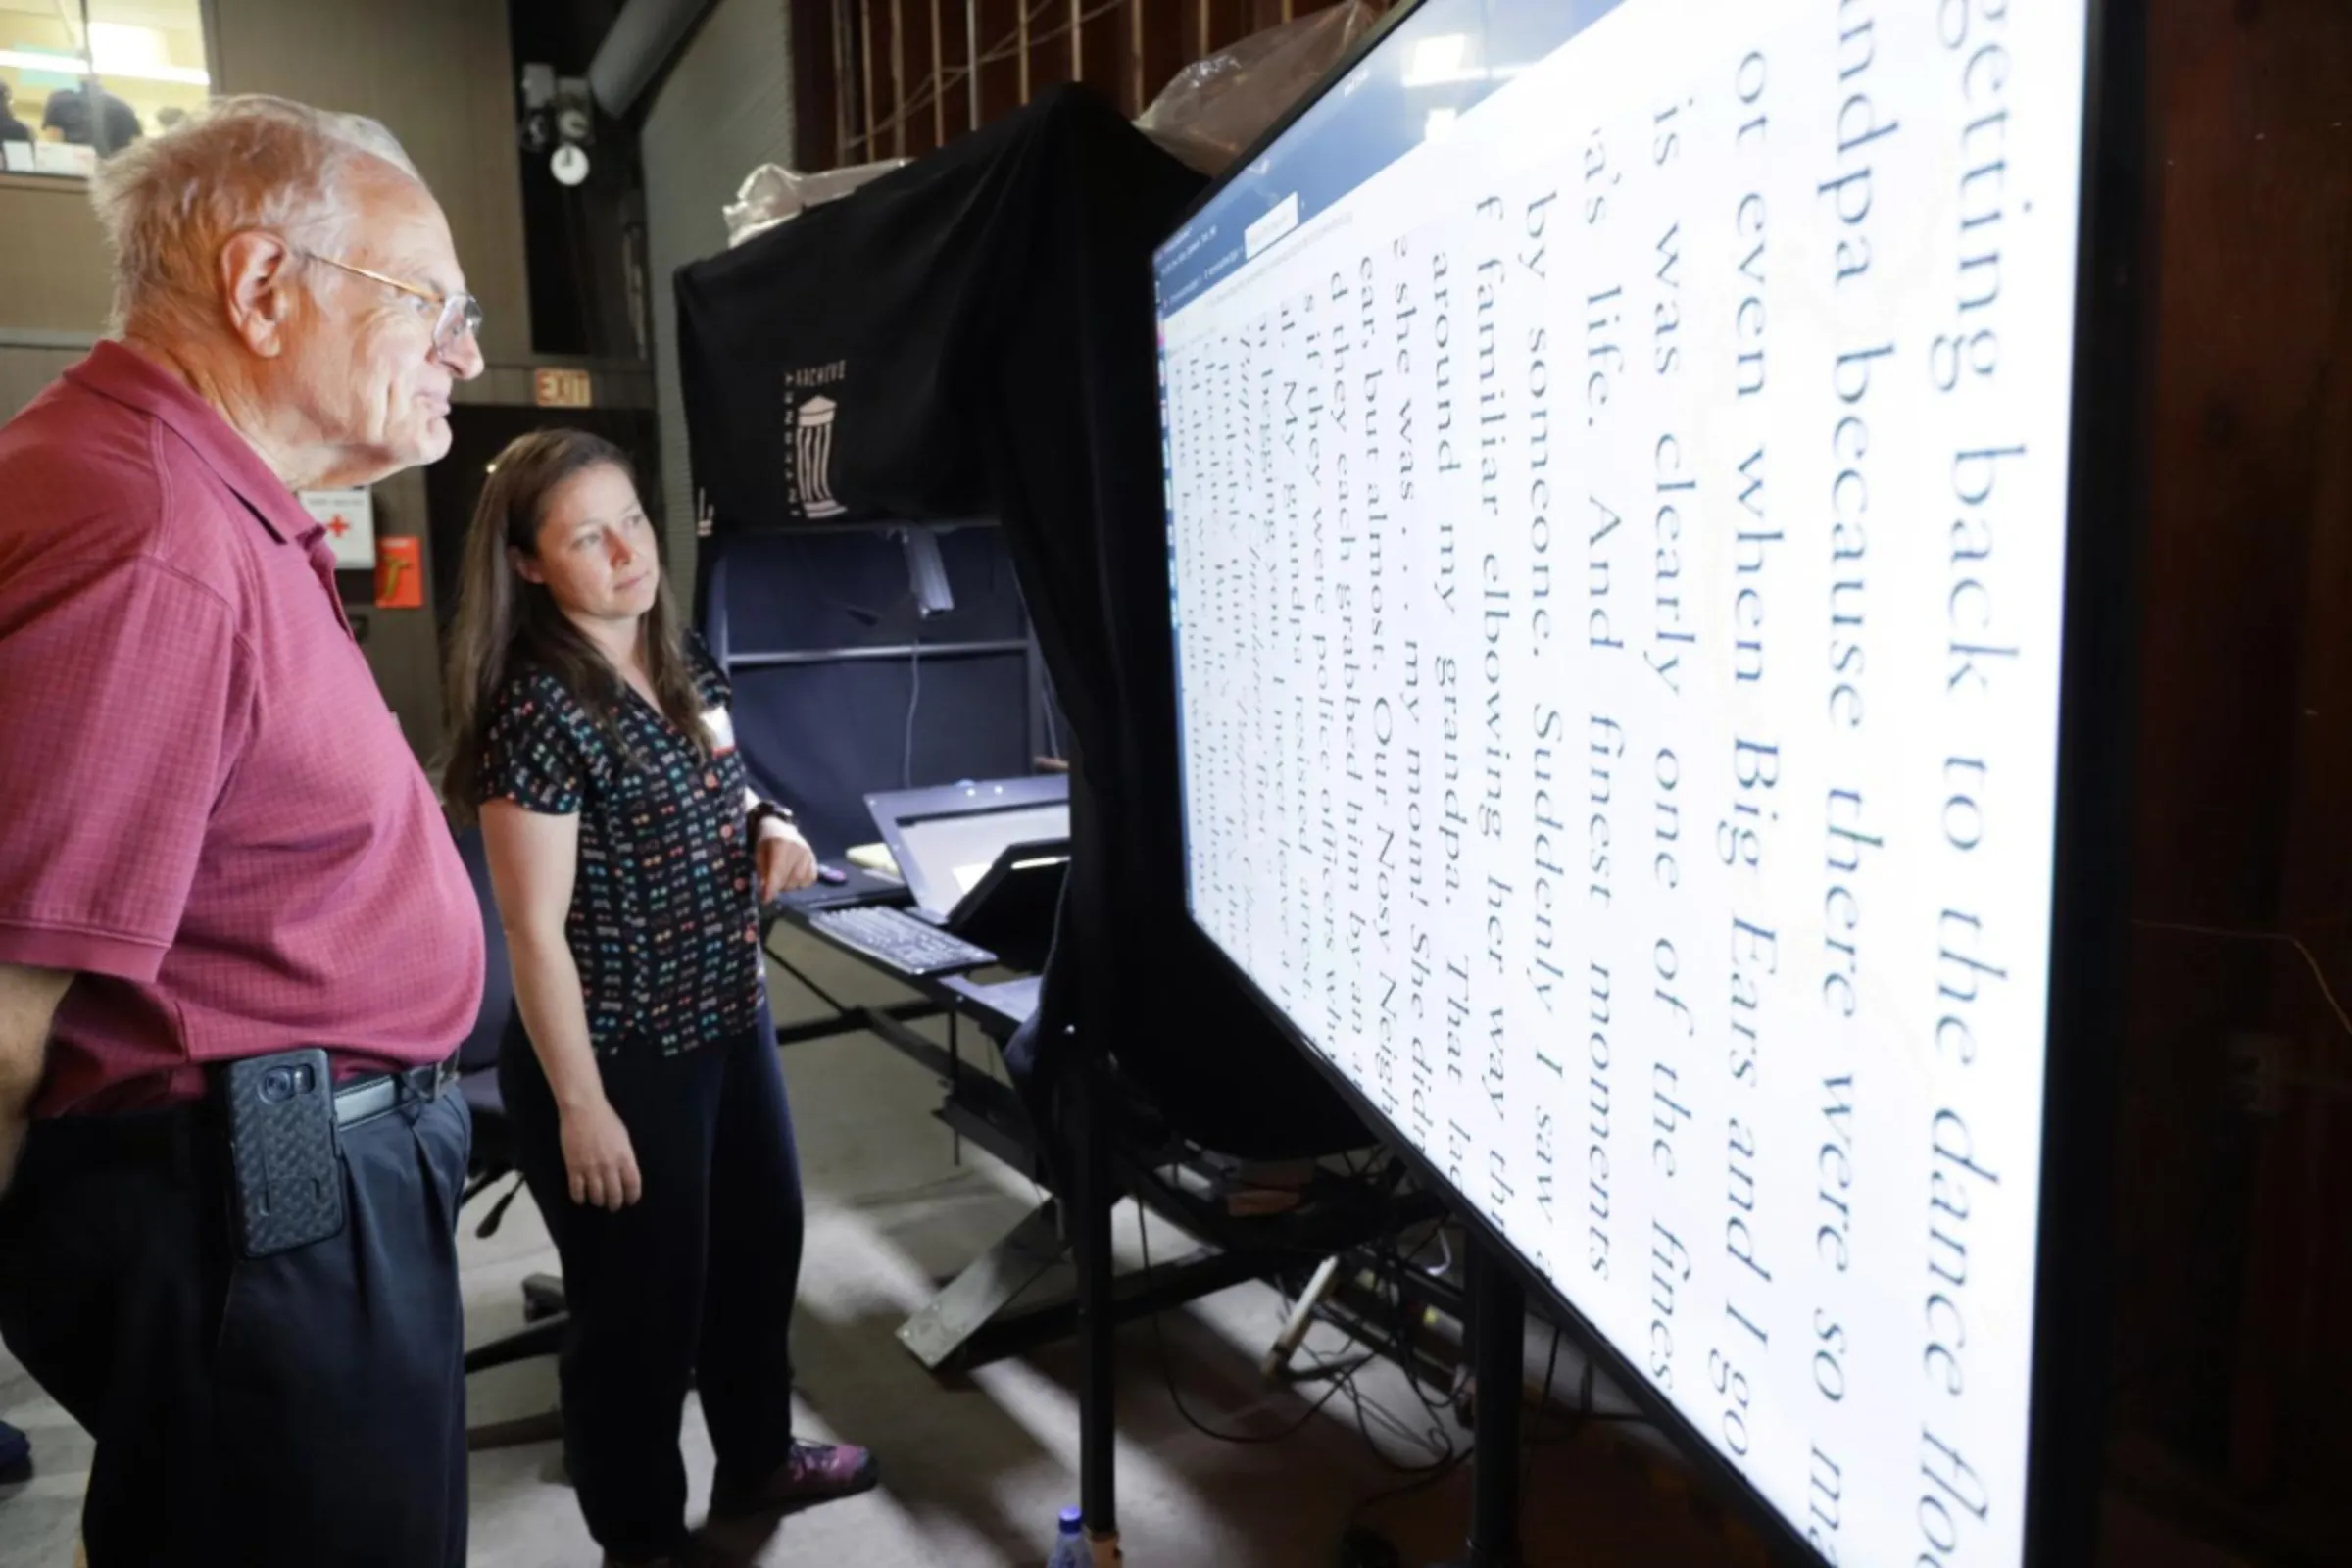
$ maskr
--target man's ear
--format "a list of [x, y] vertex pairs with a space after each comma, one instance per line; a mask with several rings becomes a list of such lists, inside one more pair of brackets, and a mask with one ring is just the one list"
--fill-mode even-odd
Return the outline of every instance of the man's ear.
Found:
[[282, 238], [264, 231], [246, 231], [233, 236], [221, 250], [220, 267], [229, 326], [258, 357], [276, 358], [287, 347], [286, 332], [298, 304], [292, 276], [298, 258]]

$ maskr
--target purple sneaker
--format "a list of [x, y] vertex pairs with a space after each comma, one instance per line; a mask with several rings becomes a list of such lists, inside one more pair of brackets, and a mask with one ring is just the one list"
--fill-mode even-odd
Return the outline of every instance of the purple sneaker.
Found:
[[755, 1491], [710, 1498], [710, 1511], [717, 1516], [744, 1514], [777, 1514], [865, 1493], [883, 1477], [873, 1454], [854, 1444], [804, 1444], [796, 1439], [775, 1472]]
[[755, 1493], [712, 1498], [710, 1514], [699, 1540], [715, 1561], [750, 1564], [772, 1537], [785, 1513], [867, 1492], [878, 1484], [878, 1466], [870, 1451], [858, 1446], [794, 1442], [783, 1464]]
[[878, 1466], [870, 1450], [852, 1445], [830, 1445], [795, 1441], [784, 1463], [748, 1506], [762, 1509], [794, 1509], [853, 1495], [872, 1489], [878, 1483]]

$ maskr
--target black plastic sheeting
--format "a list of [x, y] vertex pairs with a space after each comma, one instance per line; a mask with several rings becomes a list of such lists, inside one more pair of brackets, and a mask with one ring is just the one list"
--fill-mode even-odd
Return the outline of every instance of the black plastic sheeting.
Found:
[[[1363, 1145], [1363, 1125], [1255, 1003], [1185, 912], [1151, 254], [1203, 183], [1086, 89], [1062, 87], [939, 152], [677, 275], [682, 363], [697, 485], [710, 494], [722, 532], [756, 519], [788, 525], [837, 503], [845, 515], [994, 515], [999, 521], [1071, 734], [1073, 862], [1037, 1011], [1005, 1056], [1054, 1157], [1071, 1052], [1091, 1049], [1114, 1059], [1126, 1087], [1179, 1134], [1245, 1158], [1298, 1156]], [[831, 444], [777, 451], [788, 427], [808, 430], [808, 383], [824, 381]]]
[[[1013, 569], [995, 527], [957, 527], [937, 533], [956, 609], [926, 617], [917, 612], [902, 542], [877, 530], [733, 535], [705, 541], [701, 572], [704, 633], [734, 686], [734, 729], [755, 789], [793, 808], [820, 857], [879, 838], [863, 800], [868, 792], [1028, 774], [1033, 764], [1038, 701], [1027, 645], [1027, 619]], [[761, 656], [830, 656], [808, 662], [769, 664]], [[1019, 644], [1017, 651], [973, 654], [962, 648]]]

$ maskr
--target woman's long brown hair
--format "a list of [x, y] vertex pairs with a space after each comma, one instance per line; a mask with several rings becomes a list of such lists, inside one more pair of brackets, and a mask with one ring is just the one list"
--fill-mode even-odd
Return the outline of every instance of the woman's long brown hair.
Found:
[[[535, 557], [549, 500], [564, 481], [605, 465], [634, 476], [628, 459], [616, 446], [589, 432], [562, 428], [537, 430], [511, 443], [499, 454], [481, 494], [465, 548], [460, 599], [447, 680], [449, 743], [442, 769], [444, 802], [462, 826], [479, 815], [484, 736], [502, 690], [516, 674], [535, 669], [552, 674], [617, 739], [617, 711], [626, 692], [622, 676], [562, 612], [546, 587], [523, 578], [514, 558]], [[700, 703], [665, 574], [643, 625], [646, 670], [665, 717], [705, 748]]]

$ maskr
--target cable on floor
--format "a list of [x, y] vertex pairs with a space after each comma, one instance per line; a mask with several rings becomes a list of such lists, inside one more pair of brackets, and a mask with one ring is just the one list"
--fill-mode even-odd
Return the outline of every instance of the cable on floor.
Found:
[[[1304, 1428], [1344, 1389], [1344, 1382], [1336, 1379], [1328, 1390], [1293, 1422], [1278, 1431], [1266, 1434], [1245, 1434], [1220, 1431], [1196, 1416], [1185, 1403], [1173, 1376], [1172, 1365], [1165, 1343], [1160, 1311], [1154, 1310], [1150, 1316], [1162, 1378], [1173, 1404], [1181, 1417], [1192, 1427], [1213, 1440], [1243, 1446], [1260, 1446], [1284, 1441]], [[1135, 1204], [1146, 1271], [1152, 1267], [1148, 1231], [1148, 1217], [1141, 1202]]]

